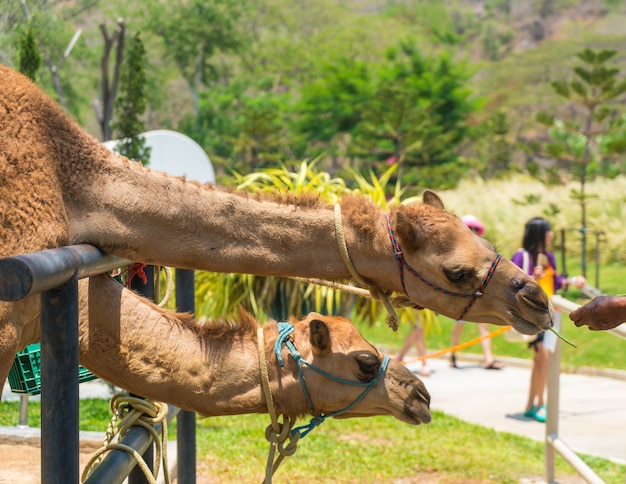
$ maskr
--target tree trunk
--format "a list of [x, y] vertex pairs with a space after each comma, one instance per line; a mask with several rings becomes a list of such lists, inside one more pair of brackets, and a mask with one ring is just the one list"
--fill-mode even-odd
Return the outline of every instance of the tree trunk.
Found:
[[[105, 25], [101, 24], [100, 29], [104, 39], [104, 49], [101, 61], [102, 87], [101, 94], [101, 99], [95, 101], [93, 106], [101, 128], [102, 140], [105, 141], [112, 139], [112, 131], [110, 124], [113, 117], [113, 112], [114, 102], [117, 92], [120, 70], [123, 58], [125, 31], [124, 19], [119, 19], [117, 27], [113, 35], [109, 36]], [[117, 43], [115, 63], [113, 69], [112, 77], [110, 77], [110, 59], [112, 51]]]

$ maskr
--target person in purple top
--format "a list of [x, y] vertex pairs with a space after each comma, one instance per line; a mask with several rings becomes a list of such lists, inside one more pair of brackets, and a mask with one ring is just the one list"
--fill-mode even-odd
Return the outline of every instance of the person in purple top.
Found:
[[[550, 298], [558, 290], [572, 283], [581, 288], [587, 281], [581, 276], [568, 280], [557, 272], [556, 259], [553, 253], [547, 250], [551, 244], [554, 236], [550, 224], [545, 218], [536, 217], [529, 220], [526, 224], [521, 248], [511, 257], [511, 261], [520, 267], [528, 274], [534, 277]], [[546, 419], [546, 407], [544, 401], [549, 352], [544, 345], [544, 332], [540, 332], [528, 345], [534, 352], [529, 394], [524, 415], [544, 423]]]

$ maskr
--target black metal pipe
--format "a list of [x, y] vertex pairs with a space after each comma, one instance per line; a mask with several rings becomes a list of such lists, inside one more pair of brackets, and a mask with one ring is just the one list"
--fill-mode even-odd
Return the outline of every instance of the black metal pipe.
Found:
[[[181, 410], [177, 418], [177, 476], [179, 484], [196, 484], [196, 414], [193, 412]], [[179, 311], [195, 313], [195, 295], [194, 270], [176, 269], [175, 273], [176, 279], [176, 306]]]
[[[129, 475], [136, 465], [136, 461], [133, 456], [123, 451], [115, 450], [109, 453], [105, 458], [94, 470], [85, 483], [94, 484], [109, 484], [122, 483]], [[137, 426], [132, 426], [125, 434], [123, 438], [120, 442], [136, 450], [139, 454], [143, 454], [152, 443], [152, 439], [149, 433], [145, 428]], [[157, 432], [161, 430], [160, 424], [153, 426]]]
[[64, 284], [44, 292], [41, 298], [41, 482], [45, 484], [70, 484], [79, 482], [79, 380], [77, 368], [79, 364], [78, 349], [78, 278], [74, 275]]
[[[78, 279], [95, 275], [128, 265], [131, 261], [103, 253], [93, 246], [83, 244], [47, 250], [0, 259], [0, 300], [14, 301], [33, 294], [42, 293], [41, 312], [42, 445], [41, 456], [42, 483], [79, 483], [79, 430], [78, 351]], [[132, 483], [147, 481], [142, 472], [136, 475], [136, 481], [132, 476], [136, 461], [124, 451], [111, 451], [86, 482], [110, 483], [123, 482], [127, 476]], [[140, 427], [132, 427], [121, 441], [136, 448], [151, 469], [153, 465], [152, 438], [148, 431]], [[187, 411], [182, 424], [187, 430], [193, 422], [193, 431], [186, 430], [184, 442], [192, 438], [193, 452], [185, 451], [183, 462], [188, 463], [193, 461], [193, 467], [184, 466], [189, 471], [193, 470], [193, 476], [178, 482], [185, 483], [195, 482], [195, 414]], [[147, 266], [145, 270], [148, 280], [148, 285], [137, 279], [131, 286], [150, 298], [154, 298], [154, 275], [152, 266]], [[193, 271], [187, 271], [180, 279], [191, 279], [191, 289], [186, 289], [182, 309], [193, 311]], [[167, 422], [180, 413], [178, 408], [170, 406]]]
[[[137, 276], [130, 280], [130, 288], [154, 302], [155, 289], [154, 266], [150, 265], [146, 265], [143, 269], [146, 277], [146, 282]], [[148, 480], [143, 471], [138, 467], [134, 467], [128, 475], [128, 480], [129, 484], [148, 484]], [[154, 445], [151, 439], [141, 454], [148, 468], [153, 472], [154, 466]], [[131, 393], [130, 395], [145, 398], [142, 396]]]
[[110, 255], [105, 254], [95, 247], [85, 244], [77, 245], [46, 250], [0, 259], [0, 299], [8, 301], [15, 301], [32, 294], [36, 294], [50, 289], [66, 282], [75, 274], [80, 278], [88, 277], [130, 264], [130, 261]]

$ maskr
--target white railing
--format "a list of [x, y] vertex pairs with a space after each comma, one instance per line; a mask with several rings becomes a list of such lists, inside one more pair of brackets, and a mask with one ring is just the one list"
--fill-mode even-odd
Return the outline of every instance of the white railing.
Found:
[[[553, 349], [550, 353], [548, 366], [547, 387], [548, 408], [546, 424], [545, 451], [545, 476], [546, 482], [551, 483], [555, 482], [555, 457], [557, 452], [590, 484], [601, 484], [605, 482], [558, 436], [559, 418], [559, 407], [561, 348], [561, 341], [557, 338]], [[559, 295], [555, 295], [550, 299], [556, 312], [567, 314], [581, 306]], [[626, 322], [609, 332], [626, 339]], [[560, 321], [560, 316], [555, 320]]]

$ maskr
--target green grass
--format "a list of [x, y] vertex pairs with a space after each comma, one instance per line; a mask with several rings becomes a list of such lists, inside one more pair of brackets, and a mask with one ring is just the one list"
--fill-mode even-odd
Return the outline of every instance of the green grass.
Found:
[[[299, 442], [296, 454], [283, 462], [276, 474], [275, 482], [327, 482], [344, 483], [367, 482], [391, 482], [398, 479], [416, 479], [416, 475], [438, 475], [441, 482], [517, 483], [523, 477], [541, 477], [543, 473], [543, 444], [530, 439], [468, 423], [438, 411], [433, 411], [433, 422], [424, 426], [410, 426], [390, 417], [379, 417], [359, 419], [329, 420]], [[198, 468], [214, 477], [217, 482], [233, 483], [261, 482], [264, 472], [269, 446], [264, 437], [264, 431], [269, 422], [268, 415], [244, 415], [198, 419], [197, 426]], [[109, 419], [108, 401], [91, 399], [80, 401], [81, 430], [104, 431]], [[609, 484], [623, 484], [626, 468], [604, 459], [583, 455], [583, 460]], [[15, 425], [19, 408], [19, 402], [0, 402], [0, 425]], [[573, 475], [574, 471], [558, 456], [556, 466], [558, 480]], [[35, 427], [39, 422], [39, 404], [32, 401], [28, 408], [28, 424]], [[171, 440], [176, 437], [175, 421], [168, 429]]]

